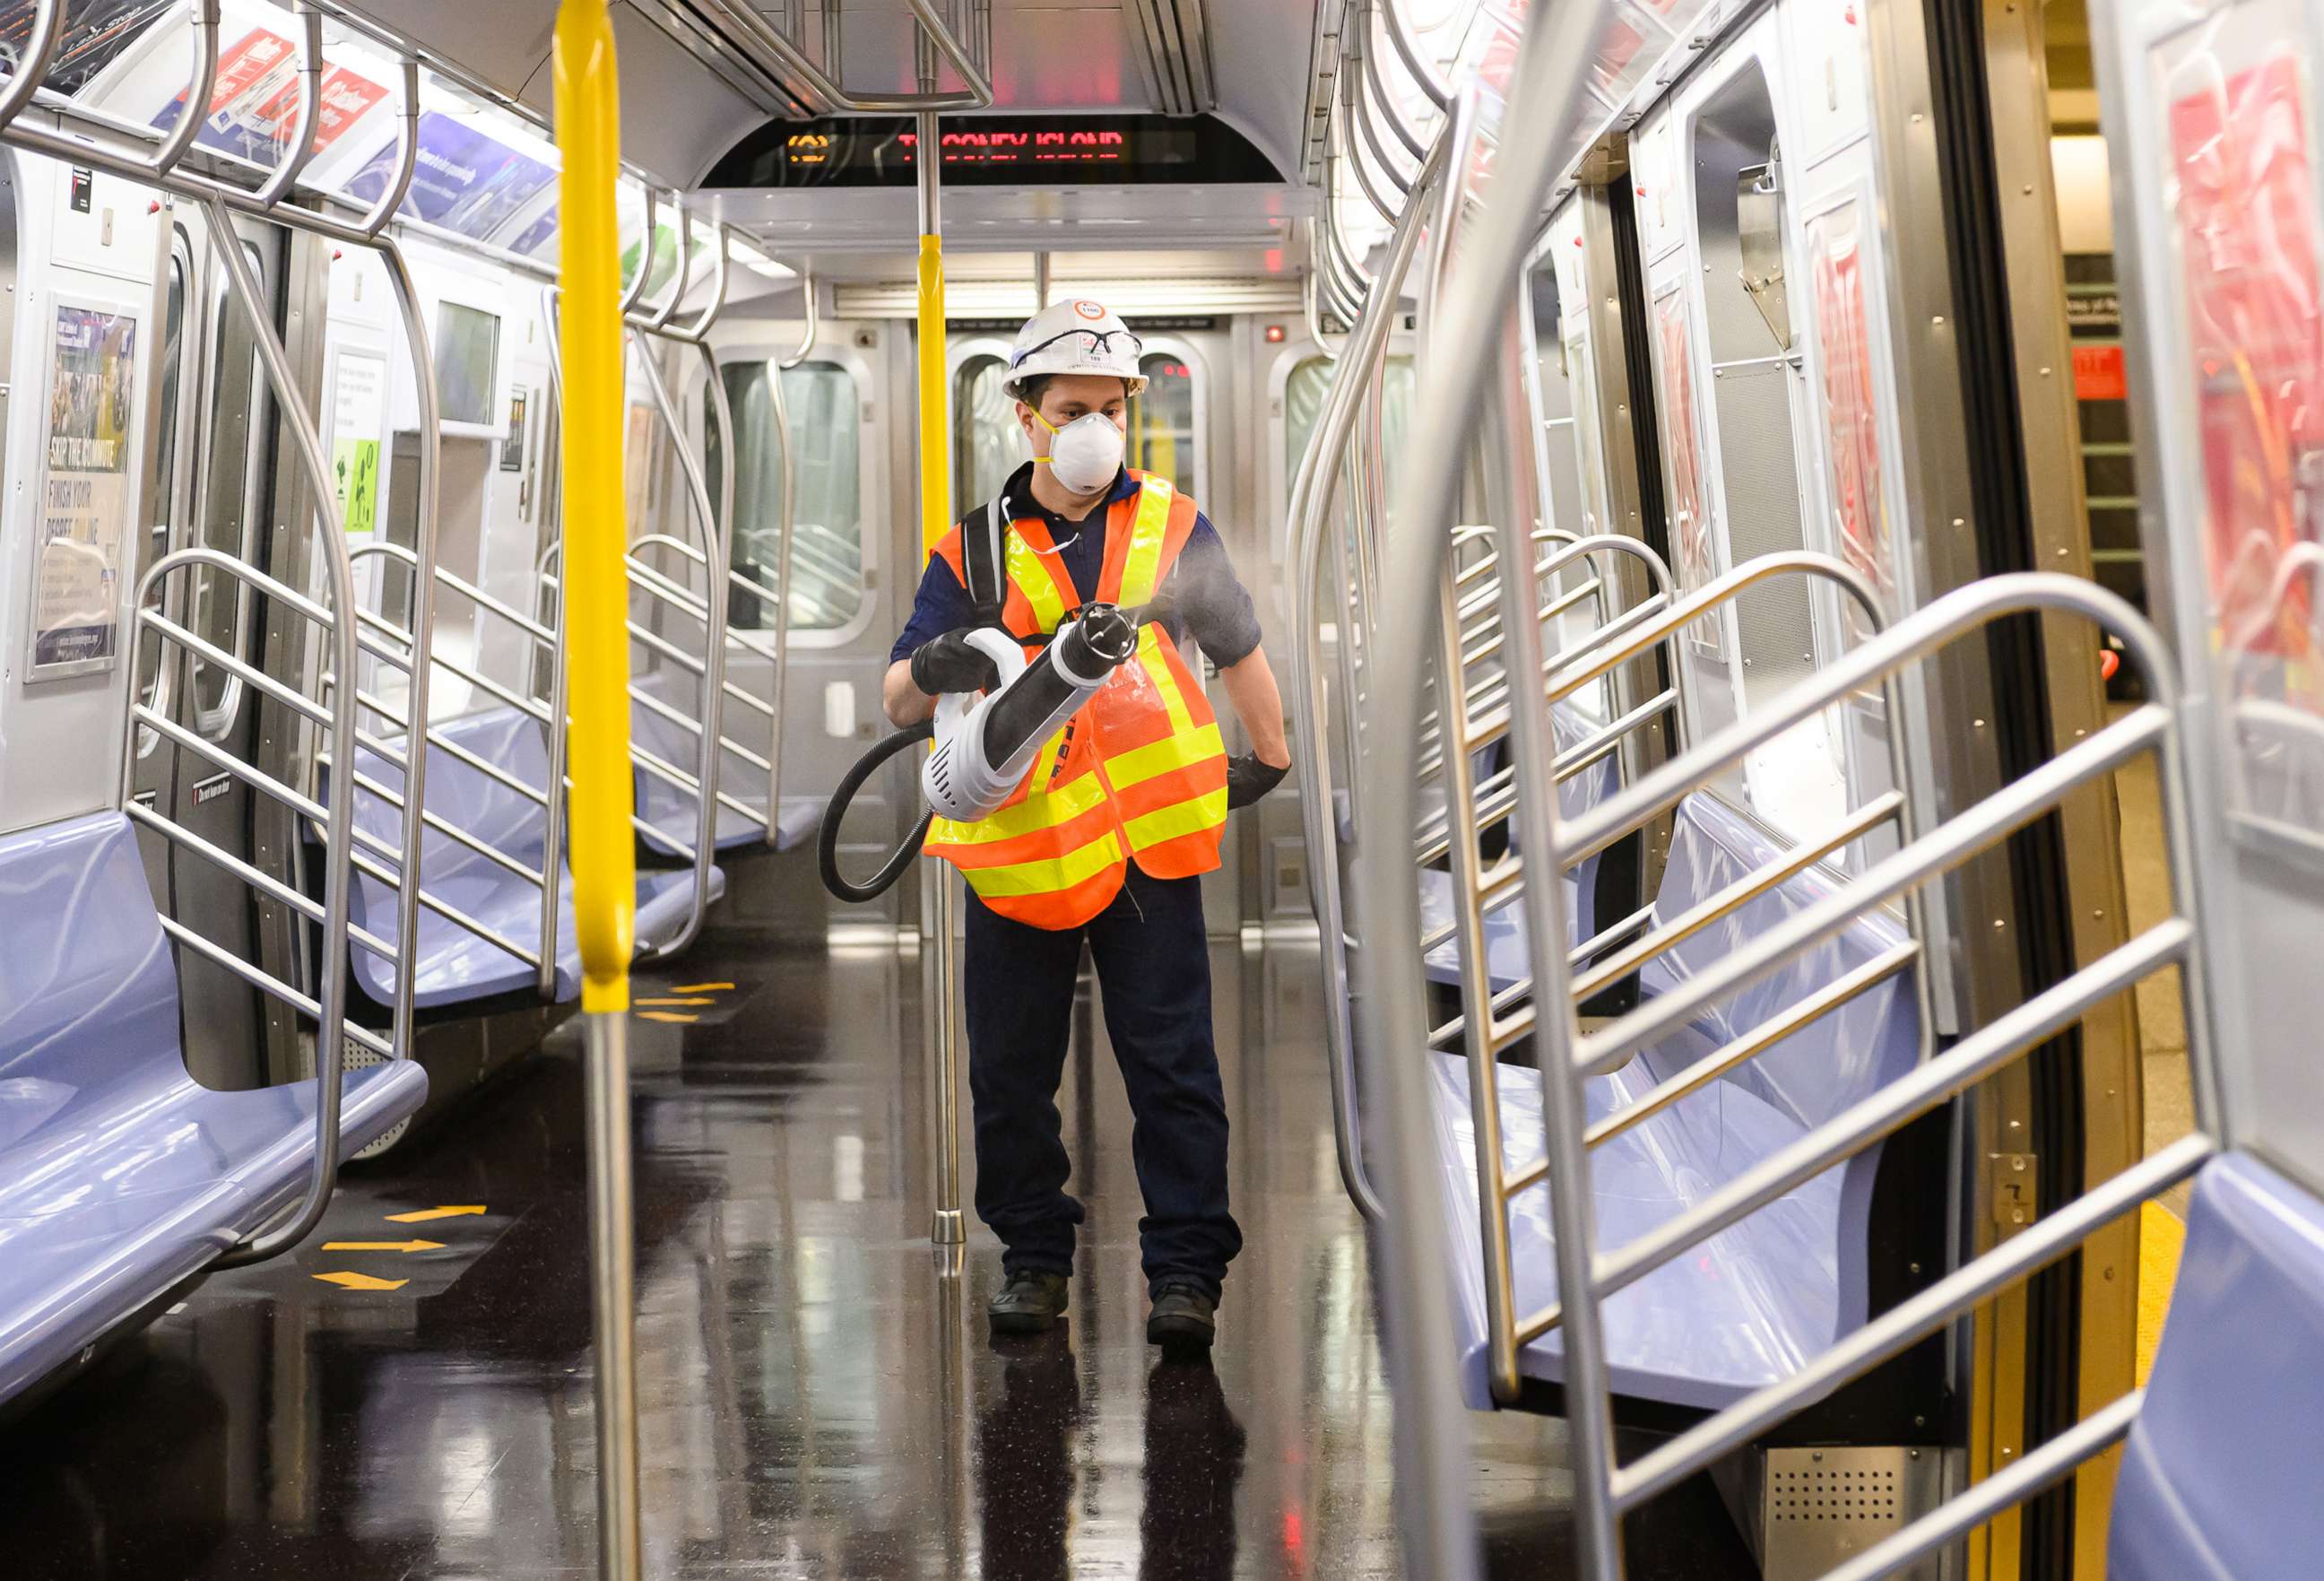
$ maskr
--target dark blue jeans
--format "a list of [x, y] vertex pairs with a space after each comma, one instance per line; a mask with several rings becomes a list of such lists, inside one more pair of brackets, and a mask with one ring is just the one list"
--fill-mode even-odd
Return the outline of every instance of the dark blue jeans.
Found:
[[1075, 980], [1084, 939], [1095, 966], [1105, 1019], [1133, 1112], [1132, 1156], [1147, 1213], [1139, 1223], [1142, 1260], [1149, 1288], [1183, 1280], [1217, 1298], [1227, 1265], [1240, 1247], [1240, 1233], [1229, 1210], [1226, 1115], [1213, 1033], [1208, 951], [1199, 879], [1155, 880], [1132, 868], [1123, 890], [1105, 911], [1079, 929], [1047, 930], [1011, 921], [969, 899], [964, 978], [977, 1170], [976, 1211], [1004, 1244], [1004, 1268], [1070, 1273], [1083, 1206], [1065, 1190], [1071, 1169], [1056, 1101], [1069, 1043]]

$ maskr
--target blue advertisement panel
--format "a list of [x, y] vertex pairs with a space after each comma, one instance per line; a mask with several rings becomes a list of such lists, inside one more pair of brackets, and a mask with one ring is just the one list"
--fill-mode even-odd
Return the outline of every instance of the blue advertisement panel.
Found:
[[[475, 239], [483, 240], [556, 178], [552, 167], [509, 147], [461, 118], [429, 110], [420, 117], [415, 176], [403, 209], [428, 222]], [[384, 190], [395, 167], [396, 149], [392, 139], [355, 173], [347, 185], [348, 195], [360, 201], [374, 201]]]

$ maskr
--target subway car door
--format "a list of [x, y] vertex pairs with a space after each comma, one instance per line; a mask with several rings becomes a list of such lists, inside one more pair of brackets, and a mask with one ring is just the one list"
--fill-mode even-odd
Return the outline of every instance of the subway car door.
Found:
[[[250, 323], [232, 298], [224, 263], [213, 251], [207, 215], [180, 205], [173, 261], [187, 287], [171, 292], [164, 337], [189, 347], [176, 404], [194, 406], [180, 429], [183, 447], [172, 453], [172, 545], [201, 544], [258, 568], [268, 566], [274, 445], [272, 406]], [[263, 1051], [266, 1022], [259, 995], [229, 972], [182, 950], [179, 958], [188, 1068], [208, 1086], [231, 1091], [269, 1080]], [[256, 862], [253, 791], [208, 755], [164, 745], [152, 755], [171, 761], [139, 770], [166, 814], [201, 839], [245, 862]], [[173, 916], [246, 959], [259, 961], [258, 918], [243, 881], [198, 855], [173, 846], [165, 898]], [[175, 679], [174, 719], [219, 752], [247, 763], [260, 763], [258, 696], [222, 666], [189, 656]], [[180, 622], [208, 643], [248, 663], [263, 664], [263, 607], [248, 584], [217, 570], [198, 567], [182, 578]], [[243, 224], [230, 242], [244, 248], [271, 314], [279, 314], [281, 282], [281, 235], [271, 227]]]
[[[718, 329], [717, 355], [736, 427], [734, 529], [728, 541], [733, 572], [767, 589], [779, 586], [779, 468], [788, 448], [792, 467], [794, 523], [781, 772], [783, 796], [827, 796], [857, 757], [889, 728], [880, 703], [887, 652], [905, 616], [918, 576], [916, 493], [889, 498], [890, 477], [908, 478], [909, 424], [886, 425], [873, 399], [874, 388], [912, 388], [909, 340], [888, 324], [825, 319], [809, 353], [793, 367], [779, 365], [798, 346], [797, 324], [731, 320]], [[873, 779], [853, 802], [839, 846], [844, 870], [860, 876], [874, 868], [918, 819], [917, 799], [899, 800], [901, 769]], [[776, 612], [769, 599], [737, 591], [729, 601], [730, 629], [754, 643], [770, 642]], [[907, 882], [871, 906], [834, 909], [835, 922], [892, 922]], [[763, 695], [763, 661], [738, 652], [729, 659], [740, 685]], [[733, 739], [749, 742], [759, 722], [729, 702], [726, 731]], [[884, 561], [908, 539], [913, 556], [883, 596]], [[732, 904], [752, 915], [774, 896], [739, 893]], [[777, 428], [771, 380], [780, 379], [788, 431]], [[766, 875], [741, 867], [738, 883], [798, 869], [776, 864]], [[690, 401], [700, 421], [707, 392], [696, 387]], [[793, 915], [799, 897], [785, 890], [780, 903]], [[715, 488], [717, 448], [710, 445]]]

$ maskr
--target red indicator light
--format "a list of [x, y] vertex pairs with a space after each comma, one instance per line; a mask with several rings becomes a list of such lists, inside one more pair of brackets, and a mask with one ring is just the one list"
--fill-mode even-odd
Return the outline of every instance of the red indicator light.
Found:
[[1286, 328], [1279, 324], [1268, 324], [1264, 330], [1264, 337], [1267, 344], [1282, 344], [1286, 339]]

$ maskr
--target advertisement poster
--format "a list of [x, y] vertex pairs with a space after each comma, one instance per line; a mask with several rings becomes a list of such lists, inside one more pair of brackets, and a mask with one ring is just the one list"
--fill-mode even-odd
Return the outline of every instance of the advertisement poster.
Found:
[[[76, 95], [152, 24], [178, 7], [177, 0], [78, 0], [66, 6], [59, 42], [42, 86], [64, 95]], [[0, 62], [13, 74], [21, 49], [32, 33], [39, 0], [0, 0]]]
[[519, 388], [511, 395], [507, 437], [503, 443], [498, 469], [506, 472], [521, 471], [525, 464], [526, 426], [529, 392]]
[[2324, 442], [2324, 313], [2319, 313], [2319, 219], [2309, 150], [2311, 119], [2298, 62], [2280, 45], [2271, 60], [2224, 78], [2208, 48], [2184, 79], [2202, 85], [2170, 104], [2168, 143], [2181, 197], [2175, 207], [2206, 479], [2208, 533], [2205, 544], [2217, 633], [2227, 644], [2280, 662], [2285, 698], [2313, 713], [2324, 713], [2324, 691], [2310, 635], [2310, 595], [2304, 577], [2277, 593], [2278, 565], [2288, 546], [2319, 537], [2318, 478], [2302, 476]]
[[[449, 115], [429, 110], [420, 117], [414, 180], [404, 208], [423, 220], [475, 239], [484, 239], [555, 180], [553, 168], [506, 146], [484, 132]], [[396, 164], [396, 145], [392, 136], [348, 182], [348, 193], [359, 202], [373, 202], [382, 195]]]
[[[263, 29], [254, 29], [221, 52], [217, 72], [197, 143], [268, 168], [276, 165], [295, 125], [300, 93], [297, 51], [290, 40]], [[314, 147], [318, 153], [330, 146], [387, 94], [384, 87], [343, 67], [333, 67], [323, 79]], [[151, 123], [157, 129], [171, 129], [185, 112], [186, 94], [181, 91]]]
[[387, 366], [383, 357], [345, 350], [338, 356], [334, 369], [330, 458], [336, 501], [345, 532], [350, 536], [373, 533], [377, 528]]
[[[1811, 220], [1808, 228], [1821, 352], [1831, 495], [1838, 546], [1844, 561], [1867, 578], [1892, 615], [1899, 610], [1894, 567], [1893, 540], [1884, 488], [1877, 392], [1867, 320], [1866, 292], [1856, 205], [1852, 202]], [[1872, 634], [1854, 599], [1840, 598], [1847, 633], [1851, 643]]]
[[34, 578], [31, 667], [34, 680], [43, 671], [75, 672], [110, 666], [118, 651], [121, 581], [127, 573], [130, 432], [135, 392], [137, 320], [133, 315], [60, 303], [56, 309], [38, 561]]
[[[1665, 291], [1655, 301], [1657, 356], [1660, 368], [1671, 493], [1667, 504], [1678, 592], [1691, 594], [1716, 578], [1716, 550], [1702, 483], [1702, 465], [1692, 384], [1691, 335], [1686, 295], [1683, 287]], [[1723, 625], [1716, 616], [1693, 623], [1689, 635], [1715, 658], [1724, 657]]]

